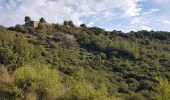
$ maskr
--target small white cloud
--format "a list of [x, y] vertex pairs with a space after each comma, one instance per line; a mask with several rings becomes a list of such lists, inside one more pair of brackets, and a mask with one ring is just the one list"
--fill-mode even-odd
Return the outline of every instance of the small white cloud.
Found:
[[115, 13], [108, 11], [107, 10], [104, 14], [104, 18], [110, 18], [116, 15], [115, 14]]
[[91, 22], [86, 25], [90, 27], [95, 24], [94, 23], [94, 22]]
[[165, 24], [170, 24], [170, 21], [166, 20], [166, 21], [161, 22]]
[[139, 0], [134, 0], [133, 2], [129, 2], [127, 5], [126, 7], [125, 5], [125, 9], [124, 7], [125, 11], [124, 16], [126, 17], [127, 16], [131, 17], [140, 15], [141, 10], [142, 12], [141, 4], [140, 6], [137, 2], [141, 1]]
[[148, 11], [143, 13], [143, 15], [146, 15], [154, 13], [159, 11], [161, 9], [151, 9]]
[[132, 18], [130, 24], [134, 24], [141, 23], [143, 18], [139, 17], [135, 17], [137, 18]]
[[[140, 16], [132, 17], [130, 21], [130, 24], [141, 24], [145, 25], [145, 24], [153, 22], [152, 23], [155, 21], [152, 19], [156, 18], [153, 13], [157, 12], [161, 9], [151, 9], [147, 11], [142, 13], [141, 14]], [[154, 16], [154, 17], [153, 18], [153, 16]]]
[[145, 30], [150, 31], [153, 29], [147, 26], [141, 26], [141, 28], [140, 26], [141, 30]]

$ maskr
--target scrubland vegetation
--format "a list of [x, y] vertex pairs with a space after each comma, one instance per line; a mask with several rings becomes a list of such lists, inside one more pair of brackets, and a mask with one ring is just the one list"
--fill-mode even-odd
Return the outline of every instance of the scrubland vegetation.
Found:
[[[170, 100], [170, 33], [162, 31], [157, 32], [155, 31], [143, 31], [124, 33], [120, 31], [106, 31], [103, 29], [95, 27], [88, 27], [84, 24], [80, 25], [80, 27], [74, 25], [72, 21], [65, 21], [63, 25], [59, 24], [52, 24], [48, 25], [44, 18], [41, 18], [40, 22], [37, 28], [34, 28], [30, 26], [26, 26], [18, 25], [14, 27], [0, 27], [0, 100], [74, 100]], [[25, 21], [31, 20], [30, 18]]]

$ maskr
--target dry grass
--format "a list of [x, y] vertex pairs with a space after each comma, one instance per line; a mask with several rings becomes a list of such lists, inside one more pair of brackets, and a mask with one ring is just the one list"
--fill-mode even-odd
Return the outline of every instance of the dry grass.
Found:
[[13, 83], [13, 78], [12, 77], [7, 70], [3, 65], [0, 65], [0, 88], [3, 88], [11, 86]]

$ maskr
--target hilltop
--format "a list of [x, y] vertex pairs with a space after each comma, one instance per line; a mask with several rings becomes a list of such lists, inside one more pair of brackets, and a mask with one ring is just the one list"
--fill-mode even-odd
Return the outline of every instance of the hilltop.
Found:
[[66, 21], [62, 24], [48, 24], [43, 17], [35, 25], [31, 19], [27, 16], [25, 19], [26, 25], [17, 25], [13, 27], [0, 27], [0, 94], [0, 98], [12, 100], [18, 99], [27, 100], [170, 100], [170, 83], [169, 85], [170, 78], [170, 32], [160, 31], [148, 31], [144, 30], [135, 32], [133, 31], [126, 33], [114, 30], [112, 31], [106, 31], [103, 29], [96, 27], [88, 27], [84, 24], [77, 26], [71, 21]]

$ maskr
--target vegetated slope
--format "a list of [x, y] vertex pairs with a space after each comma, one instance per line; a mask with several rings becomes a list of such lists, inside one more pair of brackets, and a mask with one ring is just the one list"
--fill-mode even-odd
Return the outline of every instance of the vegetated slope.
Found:
[[120, 31], [114, 31], [110, 32], [96, 27], [87, 28], [83, 23], [79, 28], [71, 22], [64, 21], [64, 25], [56, 24], [48, 25], [44, 24], [40, 24], [36, 29], [28, 26], [19, 26], [7, 28], [1, 27], [0, 30], [0, 61], [1, 65], [0, 69], [0, 97], [8, 99], [38, 99], [53, 100], [57, 99], [66, 100], [117, 100], [170, 100], [170, 86], [168, 81], [170, 81], [170, 33], [168, 32], [143, 31], [124, 33]]

